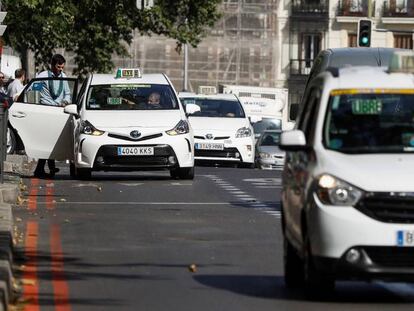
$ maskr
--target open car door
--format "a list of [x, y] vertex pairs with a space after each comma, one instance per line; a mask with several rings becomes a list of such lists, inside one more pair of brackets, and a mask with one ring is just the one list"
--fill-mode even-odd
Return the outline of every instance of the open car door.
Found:
[[12, 105], [9, 111], [9, 118], [10, 124], [14, 127], [24, 144], [26, 153], [28, 156], [39, 159], [47, 159], [64, 160], [73, 158], [73, 143], [72, 116], [64, 113], [64, 104], [72, 103], [76, 103], [77, 85], [77, 79], [73, 78], [37, 78], [30, 81], [18, 98]]

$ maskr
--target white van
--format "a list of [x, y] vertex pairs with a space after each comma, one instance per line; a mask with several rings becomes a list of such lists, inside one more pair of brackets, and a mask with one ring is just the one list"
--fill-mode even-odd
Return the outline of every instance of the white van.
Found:
[[[283, 132], [281, 136], [281, 148], [287, 151], [282, 182], [282, 223], [285, 242], [285, 280], [288, 287], [304, 284], [311, 293], [326, 293], [333, 289], [336, 279], [345, 279], [414, 281], [414, 186], [412, 182], [414, 174], [414, 83], [413, 74], [404, 73], [372, 67], [351, 67], [323, 72], [313, 79], [308, 86], [295, 130]], [[414, 58], [404, 63], [414, 64]]]

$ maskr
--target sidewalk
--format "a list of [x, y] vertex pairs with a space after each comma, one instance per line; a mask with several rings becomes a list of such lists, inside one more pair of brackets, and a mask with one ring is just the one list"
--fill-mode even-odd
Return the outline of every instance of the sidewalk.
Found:
[[30, 176], [33, 166], [33, 161], [29, 162], [27, 157], [22, 155], [8, 155], [7, 159], [4, 163], [4, 183], [0, 185], [0, 311], [5, 310], [9, 310], [9, 306], [16, 298], [16, 294], [14, 286], [15, 283], [13, 271], [13, 248], [14, 244], [13, 240], [14, 218], [13, 220], [12, 206], [17, 203], [20, 189], [20, 176]]

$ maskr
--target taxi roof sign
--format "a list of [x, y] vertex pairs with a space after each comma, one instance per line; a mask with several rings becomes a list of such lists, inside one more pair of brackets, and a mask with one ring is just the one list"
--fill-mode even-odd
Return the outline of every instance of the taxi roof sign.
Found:
[[118, 68], [116, 75], [116, 78], [124, 78], [128, 79], [135, 78], [140, 78], [142, 77], [141, 70], [138, 68]]
[[391, 60], [388, 71], [392, 73], [414, 73], [414, 54], [412, 51], [406, 50], [408, 51], [399, 51], [394, 53], [391, 59]]

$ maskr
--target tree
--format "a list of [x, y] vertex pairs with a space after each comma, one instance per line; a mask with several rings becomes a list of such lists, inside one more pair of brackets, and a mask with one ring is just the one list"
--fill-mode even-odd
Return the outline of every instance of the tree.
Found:
[[202, 39], [206, 32], [207, 27], [211, 27], [220, 16], [217, 10], [218, 5], [221, 0], [158, 0], [153, 8], [142, 10], [136, 9], [136, 0], [4, 0], [4, 6], [8, 12], [7, 19], [8, 30], [5, 35], [5, 42], [23, 55], [29, 49], [34, 51], [36, 67], [47, 64], [51, 56], [56, 48], [64, 48], [75, 53], [75, 62], [78, 66], [75, 73], [82, 75], [88, 72], [109, 72], [113, 68], [112, 57], [113, 53], [123, 56], [128, 55], [127, 47], [132, 41], [134, 29], [145, 35], [157, 34], [166, 36], [177, 40], [177, 50], [180, 51], [181, 44], [188, 43], [195, 47]]

